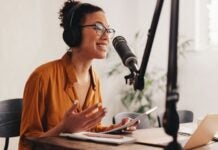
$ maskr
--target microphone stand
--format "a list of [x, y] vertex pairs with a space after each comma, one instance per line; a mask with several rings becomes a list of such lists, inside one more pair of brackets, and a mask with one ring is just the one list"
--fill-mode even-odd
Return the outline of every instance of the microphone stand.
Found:
[[[165, 112], [163, 118], [163, 126], [165, 131], [168, 135], [172, 136], [173, 140], [165, 147], [165, 150], [182, 150], [182, 149], [181, 145], [177, 142], [177, 135], [179, 127], [179, 119], [178, 114], [176, 110], [176, 102], [177, 104], [179, 98], [179, 94], [177, 90], [177, 51], [178, 29], [179, 7], [179, 0], [171, 0], [171, 10], [170, 27], [169, 50], [168, 65], [167, 82], [167, 86]], [[134, 83], [134, 89], [137, 90], [143, 90], [144, 88], [144, 77], [151, 50], [155, 34], [161, 11], [163, 3], [163, 0], [157, 0], [155, 11], [153, 17], [151, 26], [148, 35], [148, 37], [141, 65], [139, 71], [135, 72], [132, 69], [130, 75], [125, 77], [127, 79], [126, 80], [130, 79], [130, 83]]]
[[165, 132], [169, 135], [173, 137], [173, 141], [169, 143], [165, 149], [168, 150], [182, 150], [182, 149], [181, 145], [177, 142], [177, 135], [179, 127], [179, 118], [178, 114], [176, 110], [176, 103], [178, 102], [179, 98], [179, 94], [177, 90], [177, 49], [178, 33], [178, 29], [179, 9], [179, 0], [171, 0], [171, 9], [170, 28], [169, 49], [168, 65], [167, 82], [167, 86], [165, 112], [163, 118], [163, 125]]

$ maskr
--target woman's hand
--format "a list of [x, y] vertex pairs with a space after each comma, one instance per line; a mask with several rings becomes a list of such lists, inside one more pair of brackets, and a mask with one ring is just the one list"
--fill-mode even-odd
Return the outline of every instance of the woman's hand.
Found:
[[[121, 133], [131, 133], [136, 130], [137, 125], [141, 122], [140, 121], [139, 119], [136, 123], [130, 126], [125, 129], [121, 130]], [[131, 122], [132, 118], [123, 118], [122, 121], [114, 126], [116, 128], [124, 125], [130, 122]]]
[[62, 122], [63, 132], [67, 132], [70, 133], [84, 131], [88, 130], [96, 126], [102, 119], [105, 116], [106, 112], [105, 108], [102, 108], [102, 106], [98, 104], [96, 104], [90, 107], [79, 113], [77, 112], [76, 111], [77, 106], [78, 102], [76, 101], [72, 106], [65, 114]]

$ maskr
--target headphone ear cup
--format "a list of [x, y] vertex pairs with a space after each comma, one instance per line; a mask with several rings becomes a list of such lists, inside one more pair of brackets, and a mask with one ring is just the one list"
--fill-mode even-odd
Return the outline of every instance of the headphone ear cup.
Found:
[[81, 42], [81, 29], [80, 31], [79, 27], [72, 27], [71, 30], [71, 36], [72, 40], [71, 38], [72, 42], [72, 46], [73, 46], [76, 47], [74, 46], [79, 46]]
[[75, 47], [80, 45], [82, 37], [81, 39], [81, 32], [79, 28], [75, 27], [73, 28], [68, 30], [64, 30], [63, 35], [63, 39], [68, 46], [71, 47]]
[[63, 35], [63, 39], [66, 44], [70, 47], [74, 46], [72, 45], [73, 41], [72, 43], [71, 31], [69, 30], [64, 30]]

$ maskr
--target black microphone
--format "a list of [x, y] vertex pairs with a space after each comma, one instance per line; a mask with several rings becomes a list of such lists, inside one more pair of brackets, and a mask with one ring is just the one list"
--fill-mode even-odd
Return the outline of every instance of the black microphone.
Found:
[[136, 57], [131, 51], [127, 44], [127, 42], [124, 37], [120, 36], [118, 36], [113, 39], [112, 43], [114, 47], [121, 59], [124, 65], [130, 69], [130, 70], [135, 72], [138, 73], [137, 59]]

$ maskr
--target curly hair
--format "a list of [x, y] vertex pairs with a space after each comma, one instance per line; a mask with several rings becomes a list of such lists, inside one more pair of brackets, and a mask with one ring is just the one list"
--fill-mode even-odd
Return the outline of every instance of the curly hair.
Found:
[[60, 26], [63, 27], [64, 31], [63, 34], [63, 38], [66, 44], [70, 47], [75, 47], [80, 45], [82, 39], [80, 26], [85, 20], [86, 15], [89, 14], [99, 11], [105, 12], [100, 7], [87, 3], [81, 3], [77, 1], [71, 0], [67, 0], [64, 4], [63, 8], [59, 10], [59, 18], [61, 21]]
[[79, 4], [79, 2], [75, 2], [74, 0], [69, 0], [65, 2], [63, 7], [64, 8], [60, 9], [59, 14], [59, 18], [61, 21], [60, 26], [64, 28], [65, 28], [66, 24], [67, 26], [68, 21], [67, 18], [68, 20], [70, 10], [74, 8], [75, 6]]
[[99, 11], [103, 11], [103, 9], [97, 6], [89, 4], [90, 3], [81, 3], [78, 1], [71, 0], [67, 0], [64, 4], [63, 8], [61, 9], [60, 9], [59, 13], [59, 17], [58, 17], [61, 21], [60, 26], [64, 28], [66, 28], [69, 24], [70, 19], [73, 11], [77, 8], [78, 5], [81, 5], [81, 7], [79, 7], [78, 13], [74, 16], [79, 16], [80, 19], [76, 21], [79, 21], [80, 24], [82, 20], [84, 20], [85, 15], [95, 12]]

